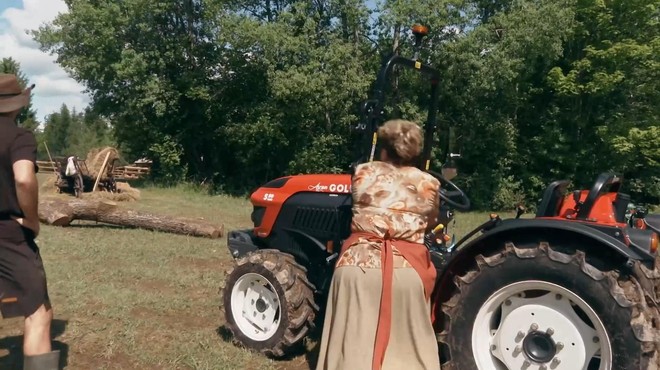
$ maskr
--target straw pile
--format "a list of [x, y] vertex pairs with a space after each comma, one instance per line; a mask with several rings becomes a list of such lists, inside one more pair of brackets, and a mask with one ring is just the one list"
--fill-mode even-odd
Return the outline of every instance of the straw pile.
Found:
[[[110, 147], [91, 149], [87, 156], [86, 162], [89, 173], [93, 178], [96, 178], [101, 171], [106, 155], [110, 154], [108, 158], [108, 161], [106, 166], [112, 163], [114, 160], [119, 159], [119, 153], [116, 148]], [[102, 178], [106, 178], [103, 175]]]
[[[141, 198], [140, 190], [132, 187], [127, 183], [123, 182], [116, 182], [117, 192], [113, 193], [105, 191], [87, 192], [83, 194], [83, 198], [99, 199], [123, 202], [137, 201]], [[58, 193], [57, 188], [55, 184], [57, 180], [56, 176], [52, 175], [47, 177], [46, 179], [40, 182], [39, 190], [40, 194], [44, 196], [53, 195]]]
[[41, 181], [39, 188], [39, 192], [43, 194], [53, 194], [57, 193], [57, 186], [56, 188], [57, 176], [53, 174], [48, 176], [45, 180]]
[[122, 202], [136, 201], [140, 199], [140, 190], [133, 188], [127, 183], [121, 182], [116, 183], [117, 188], [117, 192], [113, 193], [105, 191], [99, 191], [87, 193], [83, 193], [83, 198], [101, 199]]

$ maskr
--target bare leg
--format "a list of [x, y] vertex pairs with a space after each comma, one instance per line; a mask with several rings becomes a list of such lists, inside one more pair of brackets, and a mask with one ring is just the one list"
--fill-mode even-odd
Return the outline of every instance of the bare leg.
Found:
[[48, 303], [39, 307], [36, 312], [25, 319], [24, 343], [23, 346], [24, 355], [23, 370], [59, 370], [59, 351], [51, 351], [50, 328], [53, 316], [53, 311]]
[[53, 312], [50, 305], [42, 305], [31, 315], [25, 318], [25, 322], [23, 351], [25, 356], [34, 356], [50, 352], [51, 350], [50, 328], [53, 317]]

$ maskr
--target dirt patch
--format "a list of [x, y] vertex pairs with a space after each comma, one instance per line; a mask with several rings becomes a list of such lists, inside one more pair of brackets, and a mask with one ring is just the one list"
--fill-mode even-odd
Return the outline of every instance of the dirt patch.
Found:
[[130, 316], [133, 318], [137, 318], [151, 322], [159, 322], [165, 327], [169, 329], [179, 330], [184, 329], [207, 329], [210, 331], [214, 330], [207, 317], [199, 316], [187, 311], [169, 311], [165, 312], [159, 311], [146, 307], [135, 307], [130, 312]]
[[173, 264], [183, 267], [190, 268], [197, 270], [210, 270], [219, 271], [226, 266], [226, 262], [223, 263], [222, 259], [214, 258], [206, 259], [202, 258], [188, 257], [177, 257], [173, 260]]
[[217, 300], [219, 301], [221, 297], [218, 291], [219, 286], [213, 290], [203, 289], [198, 289], [190, 290], [186, 291], [186, 297], [190, 298], [191, 301], [198, 301], [205, 302], [209, 300]]
[[137, 286], [137, 290], [141, 292], [148, 292], [150, 293], [157, 292], [164, 295], [171, 295], [175, 294], [175, 290], [171, 286], [169, 283], [163, 280], [149, 279], [141, 279], [136, 282]]
[[99, 312], [105, 309], [106, 309], [106, 305], [100, 301], [98, 300], [93, 300], [93, 301], [86, 303], [84, 307], [89, 312]]
[[68, 361], [68, 368], [73, 369], [96, 369], [100, 368], [123, 369], [160, 369], [163, 367], [146, 366], [135, 361], [128, 355], [120, 351], [109, 354], [101, 354], [97, 352], [102, 348], [95, 347], [87, 349], [88, 346], [81, 347], [70, 350], [70, 356], [73, 357], [72, 361]]

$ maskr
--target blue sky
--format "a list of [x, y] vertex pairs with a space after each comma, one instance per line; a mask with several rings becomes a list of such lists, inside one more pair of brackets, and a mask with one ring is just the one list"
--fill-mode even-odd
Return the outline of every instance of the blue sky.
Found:
[[[12, 8], [22, 8], [22, 0], [0, 0], [0, 15], [6, 9], [11, 7]], [[0, 30], [3, 29], [7, 28], [9, 25], [7, 21], [3, 18], [0, 18]]]
[[[0, 0], [0, 15], [5, 9], [12, 8], [17, 8], [22, 9], [23, 7], [22, 0]], [[0, 28], [4, 28], [8, 26], [8, 22], [3, 18], [0, 18]]]
[[6, 9], [11, 7], [16, 8], [23, 8], [22, 0], [3, 0], [0, 4], [0, 12], [1, 12]]
[[43, 123], [45, 116], [59, 110], [63, 103], [79, 111], [87, 106], [89, 99], [84, 93], [84, 87], [72, 79], [55, 62], [55, 57], [39, 50], [39, 45], [26, 34], [26, 30], [36, 29], [42, 24], [52, 21], [59, 13], [67, 10], [64, 0], [0, 0], [0, 58], [13, 58], [21, 64], [21, 69], [31, 83], [35, 83], [37, 86], [33, 94], [33, 106], [36, 110], [38, 119]]

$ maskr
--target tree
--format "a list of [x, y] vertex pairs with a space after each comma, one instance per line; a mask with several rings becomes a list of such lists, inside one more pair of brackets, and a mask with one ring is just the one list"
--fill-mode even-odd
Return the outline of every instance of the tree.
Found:
[[56, 156], [68, 156], [75, 155], [84, 159], [91, 149], [96, 148], [114, 145], [111, 136], [111, 128], [107, 121], [97, 115], [89, 109], [82, 112], [70, 111], [66, 104], [63, 104], [58, 112], [54, 112], [46, 117], [43, 133], [40, 137], [40, 141], [47, 144], [51, 155]]
[[[276, 176], [299, 173], [343, 171], [354, 158], [352, 128], [358, 121], [358, 103], [366, 97], [381, 61], [393, 52], [413, 56], [408, 26], [419, 21], [431, 27], [431, 34], [419, 59], [440, 69], [439, 139], [444, 143], [434, 150], [436, 170], [447, 148], [462, 153], [460, 184], [468, 190], [477, 208], [510, 208], [523, 199], [535, 204], [545, 185], [558, 178], [573, 180], [579, 186], [588, 186], [598, 173], [611, 170], [624, 172], [634, 185], [631, 189], [636, 198], [658, 202], [656, 145], [645, 143], [657, 132], [660, 91], [657, 11], [660, 0], [431, 0], [396, 1], [320, 0], [311, 2], [294, 0], [124, 0], [68, 0], [69, 11], [34, 33], [43, 49], [56, 53], [60, 64], [91, 91], [93, 111], [113, 126], [115, 138], [128, 157], [149, 156], [154, 159], [154, 173], [164, 182], [191, 180], [214, 184], [217, 190], [244, 192]], [[402, 117], [423, 123], [429, 88], [414, 74], [395, 70], [387, 97], [387, 117]]]
[[67, 106], [64, 103], [61, 107], [59, 112], [55, 112], [47, 116], [44, 125], [42, 139], [47, 145], [52, 156], [64, 156], [68, 155], [67, 150], [69, 146], [69, 128], [72, 123], [71, 113]]
[[[553, 178], [543, 172], [536, 183], [532, 177], [540, 172], [528, 170], [530, 157], [524, 154], [535, 130], [544, 126], [539, 121], [543, 108], [538, 105], [544, 101], [543, 82], [547, 73], [562, 57], [563, 41], [569, 37], [574, 16], [574, 1], [548, 0], [533, 1], [466, 2], [454, 24], [448, 24], [446, 41], [441, 40], [431, 56], [433, 63], [442, 67], [441, 121], [445, 130], [450, 126], [455, 128], [457, 138], [452, 150], [462, 153], [460, 164], [463, 176], [456, 180], [468, 190], [477, 208], [499, 208], [512, 209], [517, 201], [534, 197], [539, 193], [541, 187]], [[547, 162], [544, 170], [555, 167], [553, 162]], [[534, 152], [532, 159], [540, 156]]]
[[78, 80], [85, 82], [91, 92], [93, 109], [116, 124], [115, 135], [130, 156], [154, 155], [156, 174], [159, 169], [159, 156], [172, 153], [154, 152], [155, 145], [171, 140], [185, 148], [183, 163], [189, 163], [196, 174], [203, 176], [213, 171], [202, 158], [211, 158], [215, 137], [208, 113], [213, 109], [215, 93], [221, 86], [216, 77], [220, 61], [214, 55], [216, 49], [208, 30], [211, 25], [207, 21], [207, 7], [213, 5], [207, 1], [169, 1], [131, 0], [123, 2], [97, 1], [68, 1], [69, 12], [58, 16], [51, 26], [42, 27], [37, 33], [37, 38], [45, 48], [58, 53], [58, 62]]
[[[25, 74], [21, 71], [20, 64], [12, 58], [3, 58], [0, 64], [0, 73], [13, 74], [17, 76], [21, 88], [24, 89], [28, 87], [28, 79]], [[36, 113], [32, 107], [31, 101], [21, 112], [17, 118], [18, 125], [25, 128], [33, 132], [37, 131], [39, 124], [38, 120], [36, 118]]]
[[[227, 188], [247, 189], [266, 177], [289, 171], [311, 171], [295, 154], [299, 151], [310, 155], [320, 142], [338, 154], [346, 149], [345, 134], [355, 118], [352, 101], [363, 96], [369, 82], [362, 74], [371, 64], [360, 63], [361, 43], [355, 36], [360, 23], [366, 23], [366, 13], [355, 15], [343, 7], [334, 8], [325, 3], [309, 6], [299, 3], [274, 3], [263, 9], [266, 21], [243, 12], [257, 4], [233, 3], [224, 8], [215, 1], [163, 1], [129, 0], [122, 3], [78, 1], [69, 3], [69, 12], [61, 15], [49, 26], [42, 27], [35, 35], [45, 49], [57, 53], [59, 62], [76, 78], [90, 88], [94, 110], [114, 121], [117, 141], [133, 156], [149, 155], [155, 157], [154, 170], [157, 175], [165, 163], [179, 163], [180, 167], [167, 170], [199, 180], [215, 180]], [[321, 170], [339, 166], [334, 160], [345, 155], [320, 157]], [[343, 16], [345, 22], [336, 27], [330, 20]], [[346, 65], [354, 66], [346, 74]], [[273, 157], [274, 152], [284, 153]]]
[[658, 176], [660, 165], [657, 160], [659, 141], [652, 134], [657, 134], [660, 120], [660, 24], [657, 17], [658, 0], [610, 1], [583, 0], [578, 3], [574, 36], [565, 48], [564, 60], [548, 74], [549, 89], [552, 94], [552, 106], [561, 107], [561, 113], [555, 117], [567, 130], [569, 142], [579, 155], [572, 169], [578, 182], [584, 183], [598, 171], [613, 170], [624, 173], [635, 185], [628, 189], [641, 201], [659, 202], [658, 185]]
[[[319, 172], [339, 172], [346, 169], [351, 160], [350, 128], [357, 123], [357, 102], [365, 98], [372, 77], [374, 64], [368, 58], [369, 47], [358, 34], [364, 30], [362, 24], [366, 23], [367, 12], [362, 9], [331, 8], [322, 2], [313, 6], [297, 3], [289, 8], [281, 10], [272, 22], [264, 22], [260, 19], [228, 17], [225, 21], [229, 28], [228, 35], [235, 35], [228, 41], [237, 52], [235, 56], [236, 70], [235, 82], [244, 85], [236, 88], [261, 92], [242, 108], [227, 115], [223, 136], [229, 140], [231, 151], [226, 157], [231, 162], [227, 166], [227, 178], [240, 178], [242, 183], [249, 183], [253, 186], [271, 177], [281, 174]], [[254, 30], [249, 35], [241, 34], [240, 29]], [[346, 19], [333, 25], [332, 19]], [[239, 66], [249, 64], [249, 68], [241, 70]], [[242, 171], [246, 168], [254, 168], [254, 172]], [[244, 99], [245, 93], [236, 97]], [[249, 61], [243, 56], [249, 54]], [[259, 76], [252, 79], [249, 75]]]

